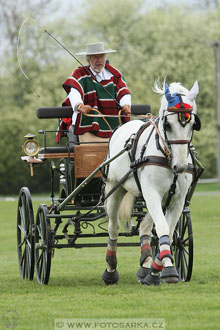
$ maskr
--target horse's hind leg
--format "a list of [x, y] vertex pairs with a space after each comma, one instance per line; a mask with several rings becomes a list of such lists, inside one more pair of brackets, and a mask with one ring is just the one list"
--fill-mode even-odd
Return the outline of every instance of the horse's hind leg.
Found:
[[141, 284], [144, 279], [150, 272], [152, 260], [151, 239], [151, 234], [153, 223], [153, 221], [149, 213], [147, 213], [144, 218], [141, 222], [140, 227], [140, 236], [141, 252], [140, 263], [140, 267], [136, 275], [137, 275], [137, 279]]
[[[120, 186], [107, 200], [106, 207], [107, 214], [109, 218], [109, 222], [108, 229], [109, 236], [107, 249], [106, 258], [107, 267], [102, 276], [102, 278], [107, 285], [117, 283], [119, 278], [119, 274], [116, 269], [117, 265], [117, 259], [116, 255], [118, 234], [120, 226], [119, 223], [119, 211], [122, 199], [126, 191]], [[110, 190], [110, 185], [106, 185], [106, 191]]]

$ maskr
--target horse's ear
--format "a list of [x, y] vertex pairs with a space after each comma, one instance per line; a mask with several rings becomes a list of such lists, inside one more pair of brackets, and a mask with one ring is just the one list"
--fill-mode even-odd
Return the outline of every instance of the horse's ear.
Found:
[[197, 96], [199, 92], [199, 88], [198, 81], [196, 81], [191, 89], [187, 95], [186, 95], [188, 99], [192, 102], [196, 99], [196, 95]]

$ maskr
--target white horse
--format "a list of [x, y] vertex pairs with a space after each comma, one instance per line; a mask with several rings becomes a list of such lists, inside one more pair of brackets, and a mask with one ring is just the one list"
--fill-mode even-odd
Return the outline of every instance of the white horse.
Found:
[[[133, 146], [133, 160], [132, 167], [137, 169], [137, 178], [131, 173], [127, 178], [106, 201], [106, 209], [109, 219], [108, 231], [109, 236], [106, 259], [107, 267], [102, 277], [106, 284], [115, 284], [119, 278], [119, 274], [116, 269], [117, 263], [116, 252], [119, 229], [119, 212], [124, 195], [132, 197], [126, 199], [125, 209], [131, 210], [135, 197], [141, 193], [146, 203], [148, 211], [140, 225], [141, 257], [140, 261], [141, 267], [136, 276], [141, 283], [149, 285], [159, 285], [161, 278], [163, 282], [176, 283], [179, 276], [173, 264], [173, 259], [170, 247], [177, 222], [183, 210], [186, 195], [192, 180], [192, 173], [189, 169], [189, 165], [192, 161], [189, 151], [189, 146], [192, 139], [193, 131], [200, 129], [200, 121], [196, 113], [196, 105], [195, 100], [199, 90], [197, 80], [191, 90], [189, 91], [179, 83], [172, 83], [169, 87], [165, 83], [161, 89], [155, 81], [154, 91], [161, 95], [161, 105], [157, 119], [150, 119], [148, 124], [140, 120], [133, 120], [119, 127], [112, 136], [109, 145], [109, 157], [114, 157], [126, 144], [129, 138], [134, 140], [134, 136], [137, 135], [135, 151]], [[130, 152], [126, 152], [110, 163], [106, 184], [106, 194], [114, 187], [131, 168]], [[159, 240], [159, 251], [152, 264], [152, 258], [150, 242], [153, 223]], [[175, 184], [175, 193], [172, 197], [168, 197], [171, 184]], [[162, 208], [166, 204], [166, 211]]]

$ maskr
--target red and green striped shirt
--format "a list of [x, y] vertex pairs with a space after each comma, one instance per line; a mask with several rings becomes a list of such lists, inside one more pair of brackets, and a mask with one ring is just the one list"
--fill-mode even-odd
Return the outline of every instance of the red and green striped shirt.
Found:
[[[109, 80], [103, 80], [98, 84], [90, 72], [89, 67], [90, 66], [77, 68], [70, 77], [63, 83], [63, 87], [69, 95], [71, 88], [75, 88], [80, 94], [85, 105], [89, 105], [95, 109], [98, 109], [102, 113], [108, 115], [118, 115], [118, 107], [115, 101], [100, 85], [104, 86], [108, 91], [117, 101], [119, 103], [122, 97], [127, 94], [130, 94], [123, 76], [118, 70], [106, 63], [105, 68], [111, 72], [112, 76]], [[87, 117], [79, 113], [75, 125], [75, 134], [82, 134], [86, 132], [91, 132], [101, 137], [110, 137], [112, 133], [108, 126], [102, 118]], [[105, 117], [112, 129], [116, 128], [119, 124], [118, 118], [109, 118]], [[62, 118], [63, 122], [67, 124], [68, 128], [71, 124], [71, 118]], [[67, 94], [67, 97], [63, 103], [63, 106], [71, 106], [70, 101]], [[124, 120], [128, 121], [129, 119]]]

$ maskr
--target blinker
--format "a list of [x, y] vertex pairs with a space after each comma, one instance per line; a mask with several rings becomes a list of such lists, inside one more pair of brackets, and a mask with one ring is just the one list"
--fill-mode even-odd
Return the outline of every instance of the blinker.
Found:
[[191, 114], [188, 112], [180, 112], [179, 111], [178, 116], [179, 121], [183, 127], [191, 120]]

